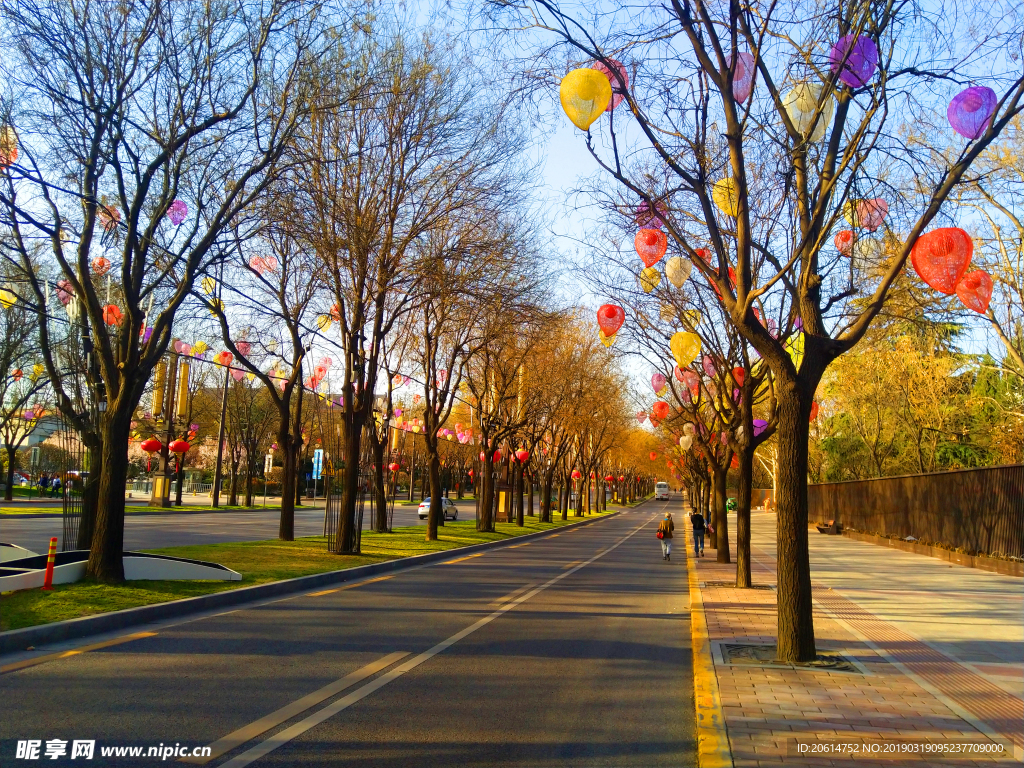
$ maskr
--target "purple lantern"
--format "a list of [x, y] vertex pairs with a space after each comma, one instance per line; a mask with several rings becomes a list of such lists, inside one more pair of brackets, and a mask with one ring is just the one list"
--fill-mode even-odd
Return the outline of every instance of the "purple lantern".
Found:
[[843, 68], [839, 75], [840, 80], [851, 88], [863, 87], [870, 80], [878, 66], [879, 54], [875, 43], [868, 37], [863, 35], [858, 37], [850, 34], [843, 37], [832, 48], [830, 54], [830, 63], [832, 71], [836, 71], [846, 58]]
[[733, 94], [736, 101], [742, 103], [748, 99], [752, 91], [756, 65], [753, 55], [748, 52], [741, 52], [736, 55], [736, 62], [733, 77]]
[[167, 214], [174, 226], [178, 226], [183, 222], [186, 217], [188, 212], [188, 208], [187, 204], [180, 200], [176, 200], [169, 206]]
[[966, 88], [952, 99], [947, 110], [947, 117], [952, 128], [958, 133], [968, 139], [977, 139], [986, 130], [990, 123], [998, 102], [998, 97], [992, 88], [981, 86]]
[[767, 421], [758, 419], [754, 419], [752, 423], [754, 436], [756, 437], [763, 433], [766, 429], [768, 425]]
[[710, 355], [705, 355], [702, 360], [702, 365], [706, 375], [710, 378], [714, 378], [717, 372], [714, 360]]
[[657, 203], [652, 207], [645, 199], [636, 210], [635, 221], [639, 227], [644, 228], [662, 229], [666, 223], [664, 219], [666, 211], [665, 207], [662, 203]]

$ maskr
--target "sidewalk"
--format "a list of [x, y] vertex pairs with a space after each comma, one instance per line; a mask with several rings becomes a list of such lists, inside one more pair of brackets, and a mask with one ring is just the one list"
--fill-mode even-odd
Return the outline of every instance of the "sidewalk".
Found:
[[[696, 560], [690, 547], [687, 554], [703, 606], [728, 738], [735, 767], [784, 765], [861, 766], [1018, 764], [1024, 755], [1024, 594], [1021, 580], [838, 537], [809, 533], [815, 608], [814, 622], [818, 652], [842, 663], [809, 668], [770, 663], [775, 654], [755, 647], [775, 643], [775, 516], [754, 512], [752, 523], [752, 569], [757, 589], [743, 590], [721, 585], [735, 582], [735, 564], [716, 564], [714, 549]], [[905, 752], [944, 744], [1004, 745], [1003, 757], [974, 753]], [[871, 753], [809, 752], [828, 742], [830, 751], [868, 742]]]

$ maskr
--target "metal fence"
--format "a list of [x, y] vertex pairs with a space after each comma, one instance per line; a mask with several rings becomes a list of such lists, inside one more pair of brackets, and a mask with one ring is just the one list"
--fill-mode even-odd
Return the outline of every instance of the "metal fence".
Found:
[[808, 487], [809, 520], [816, 523], [836, 519], [845, 527], [859, 531], [903, 538], [912, 537], [922, 541], [968, 552], [1024, 558], [1024, 465], [1005, 466], [814, 485]]

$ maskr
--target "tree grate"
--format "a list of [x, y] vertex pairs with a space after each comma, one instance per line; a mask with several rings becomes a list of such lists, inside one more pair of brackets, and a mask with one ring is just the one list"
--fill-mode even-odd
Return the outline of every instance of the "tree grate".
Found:
[[724, 663], [730, 665], [754, 665], [778, 668], [799, 669], [815, 671], [840, 672], [863, 674], [863, 670], [848, 658], [838, 652], [827, 650], [819, 651], [816, 659], [808, 662], [790, 663], [777, 660], [776, 644], [743, 644], [721, 643], [720, 648]]

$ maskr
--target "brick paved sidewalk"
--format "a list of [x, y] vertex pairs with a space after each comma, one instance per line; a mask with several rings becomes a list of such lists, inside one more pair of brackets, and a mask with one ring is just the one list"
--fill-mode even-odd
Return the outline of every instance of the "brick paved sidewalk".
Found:
[[[1001, 687], [826, 587], [814, 584], [816, 640], [819, 653], [838, 653], [847, 658], [854, 671], [798, 668], [790, 666], [754, 664], [734, 654], [736, 645], [774, 644], [776, 625], [774, 554], [754, 545], [754, 583], [771, 589], [738, 590], [720, 583], [735, 583], [735, 564], [716, 564], [714, 550], [708, 549], [704, 558], [693, 558], [691, 533], [687, 531], [689, 565], [696, 568], [715, 664], [724, 715], [735, 766], [900, 766], [1019, 764], [1024, 748], [1024, 702]], [[1003, 757], [934, 756], [846, 757], [835, 754], [801, 757], [795, 753], [797, 740], [805, 744], [870, 739], [882, 750], [907, 741], [950, 741], [1004, 745]]]

